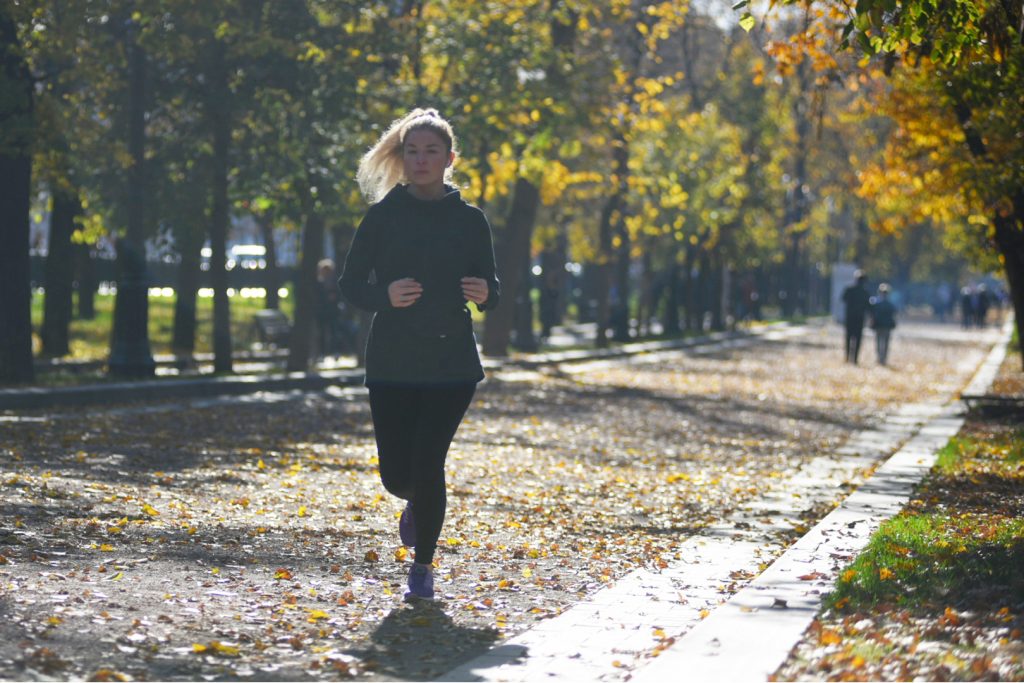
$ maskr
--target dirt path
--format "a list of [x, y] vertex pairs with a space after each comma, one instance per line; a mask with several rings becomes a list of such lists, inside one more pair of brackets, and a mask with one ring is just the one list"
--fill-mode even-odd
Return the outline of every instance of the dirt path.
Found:
[[[767, 490], [783, 488], [801, 466], [905, 403], [937, 400], [958, 391], [991, 342], [990, 335], [947, 327], [905, 325], [894, 343], [892, 367], [875, 367], [868, 347], [861, 368], [842, 364], [836, 328], [812, 329], [799, 338], [702, 353], [662, 354], [651, 358], [495, 374], [480, 390], [449, 459], [449, 512], [439, 555], [439, 603], [416, 609], [401, 604], [408, 559], [397, 545], [398, 502], [385, 495], [376, 477], [373, 444], [365, 399], [359, 391], [287, 394], [0, 417], [0, 678], [280, 679], [425, 679], [441, 674], [639, 567], [655, 568], [678, 557], [684, 542]], [[781, 534], [793, 539], [822, 511], [810, 509]]]

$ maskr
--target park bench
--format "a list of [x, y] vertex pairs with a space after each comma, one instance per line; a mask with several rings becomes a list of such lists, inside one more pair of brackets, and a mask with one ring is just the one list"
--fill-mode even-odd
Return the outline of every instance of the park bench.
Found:
[[988, 394], [979, 394], [973, 395], [961, 394], [960, 398], [969, 410], [993, 417], [1018, 415], [1024, 417], [1024, 397], [1014, 396], [1003, 396]]
[[286, 315], [278, 309], [264, 309], [257, 312], [254, 316], [254, 324], [259, 343], [264, 347], [271, 346], [279, 348], [287, 347], [291, 331], [291, 325]]

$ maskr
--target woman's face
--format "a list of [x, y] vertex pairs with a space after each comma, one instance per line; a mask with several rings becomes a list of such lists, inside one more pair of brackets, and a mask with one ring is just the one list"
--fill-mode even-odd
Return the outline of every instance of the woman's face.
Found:
[[420, 190], [431, 191], [436, 194], [443, 186], [445, 170], [453, 160], [454, 154], [448, 151], [445, 141], [436, 133], [428, 129], [415, 129], [406, 134], [403, 149], [403, 159], [405, 175], [411, 184]]

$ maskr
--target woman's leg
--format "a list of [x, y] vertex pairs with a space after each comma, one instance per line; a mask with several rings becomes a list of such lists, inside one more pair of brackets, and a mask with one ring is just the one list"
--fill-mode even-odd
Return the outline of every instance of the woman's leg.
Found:
[[877, 339], [877, 351], [879, 363], [883, 365], [887, 365], [887, 359], [888, 355], [891, 329], [880, 329], [876, 331]]
[[415, 429], [419, 403], [417, 389], [409, 387], [376, 386], [369, 388], [370, 405], [377, 447], [379, 472], [383, 486], [395, 496], [408, 500], [413, 496], [413, 462], [416, 455], [416, 438]]
[[416, 562], [429, 565], [432, 561], [445, 516], [446, 506], [445, 461], [451, 443], [475, 392], [475, 384], [451, 385], [419, 389], [417, 417], [414, 430], [416, 454], [412, 463], [413, 485], [412, 497], [416, 535]]

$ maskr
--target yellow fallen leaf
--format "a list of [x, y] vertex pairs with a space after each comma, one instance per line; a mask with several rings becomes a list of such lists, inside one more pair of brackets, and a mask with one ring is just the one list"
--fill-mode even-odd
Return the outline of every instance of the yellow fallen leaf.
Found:
[[240, 656], [240, 649], [237, 647], [224, 644], [218, 641], [214, 640], [207, 645], [205, 651], [212, 651], [219, 655], [231, 657]]
[[142, 509], [144, 513], [150, 516], [157, 516], [160, 514], [158, 510], [152, 506], [147, 503], [142, 504]]
[[280, 568], [275, 571], [274, 578], [281, 580], [291, 580], [293, 577], [292, 573], [288, 569]]
[[838, 632], [830, 629], [823, 629], [819, 637], [820, 644], [824, 645], [837, 644], [841, 642], [842, 638]]
[[313, 609], [309, 611], [307, 619], [310, 623], [315, 623], [320, 620], [327, 619], [329, 618], [329, 614], [322, 610]]
[[852, 569], [847, 569], [840, 577], [842, 581], [848, 583], [852, 581], [857, 576], [857, 572]]
[[889, 580], [893, 578], [894, 574], [891, 570], [885, 567], [879, 568], [879, 576], [880, 580], [884, 581]]
[[112, 545], [108, 544], [103, 544], [98, 548], [102, 552], [112, 552], [114, 551], [114, 547]]
[[257, 467], [259, 470], [263, 470], [267, 467], [266, 466], [262, 458], [259, 458], [257, 463]]
[[308, 515], [307, 507], [303, 505], [298, 509], [298, 513], [297, 513], [300, 518], [303, 517], [307, 517]]
[[531, 568], [527, 567], [522, 570], [522, 576], [525, 578], [531, 578], [533, 574], [533, 572]]

